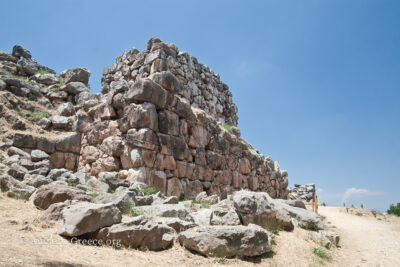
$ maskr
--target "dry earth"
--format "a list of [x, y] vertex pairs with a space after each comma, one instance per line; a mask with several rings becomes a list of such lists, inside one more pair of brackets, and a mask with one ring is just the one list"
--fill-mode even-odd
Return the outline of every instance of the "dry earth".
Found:
[[[266, 257], [249, 260], [239, 259], [229, 259], [207, 258], [190, 253], [177, 244], [171, 249], [159, 252], [143, 251], [94, 247], [72, 244], [56, 234], [56, 227], [46, 228], [42, 225], [39, 219], [43, 212], [36, 209], [31, 202], [11, 199], [2, 194], [0, 201], [0, 266], [144, 266], [285, 266], [400, 266], [400, 219], [392, 217], [379, 220], [367, 214], [361, 217], [354, 214], [348, 214], [343, 208], [327, 207], [320, 207], [321, 214], [325, 215], [327, 224], [340, 234], [342, 238], [342, 248], [333, 248], [328, 252], [333, 256], [331, 261], [323, 260], [314, 255], [311, 250], [318, 246], [307, 238], [307, 231], [298, 228], [293, 233], [282, 232], [276, 237], [272, 255]], [[27, 225], [31, 226], [32, 230], [20, 230]]]

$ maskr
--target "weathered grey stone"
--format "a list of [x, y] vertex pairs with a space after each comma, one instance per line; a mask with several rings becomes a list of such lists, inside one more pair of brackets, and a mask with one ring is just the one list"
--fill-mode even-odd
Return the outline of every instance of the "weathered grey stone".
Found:
[[102, 192], [106, 192], [110, 191], [109, 185], [107, 183], [99, 181], [99, 180], [94, 177], [91, 177], [87, 182], [87, 186], [94, 189], [95, 191]]
[[196, 224], [202, 226], [207, 226], [211, 224], [211, 219], [212, 211], [213, 210], [204, 208], [194, 212], [193, 212], [189, 214], [188, 218]]
[[33, 193], [37, 190], [33, 187], [25, 184], [8, 175], [3, 175], [1, 176], [0, 177], [0, 187], [2, 192], [8, 192], [7, 194], [9, 197], [28, 200]]
[[71, 82], [81, 82], [85, 84], [88, 84], [88, 81], [90, 76], [90, 72], [88, 69], [84, 68], [71, 68], [73, 69], [69, 69], [63, 72], [64, 80], [65, 83], [67, 84]]
[[55, 147], [57, 151], [67, 152], [80, 153], [81, 141], [81, 135], [78, 133], [73, 133], [68, 135], [67, 135], [57, 140], [56, 143]]
[[49, 206], [43, 214], [41, 218], [41, 220], [46, 222], [49, 223], [55, 222], [60, 220], [61, 218], [62, 220], [62, 212], [65, 207], [78, 203], [79, 202], [75, 200], [65, 200], [67, 201], [55, 203]]
[[148, 215], [151, 216], [168, 217], [172, 217], [179, 218], [183, 220], [185, 220], [188, 214], [188, 212], [186, 208], [181, 204], [158, 204], [160, 205], [156, 205], [144, 206], [134, 207], [133, 210], [138, 214]]
[[30, 134], [15, 133], [14, 136], [13, 141], [13, 145], [20, 148], [35, 148], [36, 146], [36, 139]]
[[249, 226], [205, 226], [192, 228], [179, 234], [179, 241], [181, 245], [188, 249], [199, 253], [205, 256], [218, 257], [253, 256], [259, 256], [271, 250], [271, 241], [272, 239], [268, 232], [259, 226], [250, 224]]
[[171, 92], [172, 93], [178, 93], [180, 90], [180, 83], [178, 79], [169, 71], [164, 71], [160, 72], [157, 72], [150, 76], [150, 79], [155, 82], [162, 86], [165, 89]]
[[272, 198], [266, 193], [241, 190], [237, 192], [233, 195], [233, 200], [234, 206], [237, 212], [241, 218], [244, 225], [252, 223], [259, 225], [264, 227], [274, 225], [276, 224], [276, 216], [275, 205]]
[[159, 131], [162, 133], [170, 135], [178, 136], [179, 134], [179, 119], [178, 115], [170, 111], [166, 110], [159, 112], [158, 117], [159, 123], [158, 121]]
[[211, 212], [210, 224], [213, 225], [239, 225], [241, 224], [240, 219], [238, 215], [235, 210], [233, 201], [226, 199], [225, 199], [216, 204], [211, 207], [212, 213]]
[[30, 161], [31, 157], [30, 154], [16, 147], [13, 147], [13, 146], [9, 148], [7, 152], [9, 156], [12, 156], [17, 155], [22, 158], [29, 159]]
[[50, 159], [50, 156], [46, 153], [40, 150], [32, 150], [31, 154], [31, 158], [33, 162], [36, 162], [48, 159]]
[[158, 141], [157, 136], [151, 129], [145, 128], [143, 128], [138, 130], [134, 129], [130, 129], [127, 133], [126, 139], [128, 143], [134, 146], [151, 150], [155, 150], [156, 149], [158, 145]]
[[330, 249], [332, 244], [331, 242], [326, 236], [319, 232], [313, 231], [309, 231], [309, 236], [313, 241], [322, 246], [328, 249]]
[[39, 188], [40, 186], [49, 184], [54, 181], [42, 175], [36, 174], [26, 174], [24, 177], [23, 183], [36, 188]]
[[85, 83], [81, 82], [71, 82], [61, 87], [60, 89], [71, 94], [76, 95], [77, 95], [83, 92], [89, 92], [90, 90], [90, 89]]
[[57, 129], [68, 130], [70, 127], [71, 122], [69, 121], [67, 117], [63, 116], [60, 116], [56, 115], [58, 116], [53, 116], [51, 119], [52, 124], [54, 129]]
[[131, 208], [135, 206], [135, 196], [136, 196], [134, 192], [127, 190], [120, 192], [116, 192], [113, 194], [106, 194], [100, 195], [93, 199], [93, 202], [99, 204], [108, 204], [110, 203], [114, 205], [123, 213], [124, 213], [128, 212]]
[[62, 219], [59, 226], [58, 233], [63, 236], [74, 237], [93, 232], [104, 227], [110, 226], [114, 224], [120, 223], [122, 218], [121, 213], [115, 205], [109, 204], [97, 204], [81, 202], [76, 204], [65, 207], [62, 212]]
[[74, 115], [75, 111], [74, 107], [73, 107], [72, 103], [68, 102], [67, 103], [63, 103], [57, 107], [57, 111], [59, 115], [63, 116], [67, 116], [68, 117]]
[[28, 172], [29, 171], [25, 168], [21, 166], [17, 163], [12, 163], [7, 172], [10, 175], [15, 178], [19, 180], [22, 180], [24, 177]]
[[51, 127], [52, 123], [50, 119], [46, 118], [43, 118], [39, 119], [36, 123], [38, 126], [45, 130], [49, 129]]
[[155, 104], [159, 108], [164, 108], [167, 103], [167, 91], [159, 85], [148, 79], [140, 79], [132, 86], [126, 94], [125, 97], [128, 102], [132, 102], [136, 101], [141, 102], [149, 102]]
[[174, 235], [174, 229], [162, 223], [157, 221], [153, 218], [148, 216], [139, 216], [129, 221], [120, 224], [116, 224], [110, 227], [103, 228], [95, 235], [95, 239], [102, 240], [106, 243], [112, 240], [119, 240], [122, 246], [128, 248], [132, 248], [147, 249], [157, 251], [169, 248], [173, 245]]
[[79, 189], [71, 187], [59, 185], [54, 185], [48, 184], [50, 185], [45, 185], [39, 188], [35, 195], [33, 202], [36, 207], [42, 209], [47, 209], [50, 205], [54, 203], [63, 202], [66, 200], [90, 201], [90, 197], [83, 191]]
[[153, 130], [154, 131], [158, 131], [158, 118], [156, 108], [154, 104], [150, 103], [144, 103], [140, 104], [131, 104], [126, 112], [128, 115], [128, 119], [130, 128], [149, 128]]
[[185, 221], [178, 218], [162, 217], [158, 217], [156, 218], [155, 218], [157, 222], [160, 222], [165, 224], [172, 228], [178, 233], [182, 232], [194, 227], [199, 226], [194, 223], [189, 221]]

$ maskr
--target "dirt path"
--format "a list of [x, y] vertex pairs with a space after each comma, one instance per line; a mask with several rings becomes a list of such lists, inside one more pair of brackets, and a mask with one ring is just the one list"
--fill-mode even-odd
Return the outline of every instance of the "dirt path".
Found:
[[370, 212], [366, 210], [359, 210], [365, 215], [359, 216], [346, 212], [345, 208], [329, 207], [320, 207], [320, 214], [326, 216], [327, 222], [331, 222], [331, 225], [336, 226], [333, 230], [340, 234], [341, 238], [341, 248], [332, 251], [333, 260], [329, 265], [336, 266], [400, 266], [400, 221], [396, 218], [386, 218], [383, 216], [377, 216], [381, 219], [374, 218]]

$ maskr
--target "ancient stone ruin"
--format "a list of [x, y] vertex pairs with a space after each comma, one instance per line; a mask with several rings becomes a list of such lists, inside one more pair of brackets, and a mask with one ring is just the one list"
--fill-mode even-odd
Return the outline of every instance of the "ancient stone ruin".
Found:
[[[10, 155], [18, 154], [15, 150], [20, 148], [29, 153], [36, 149], [48, 154], [50, 161], [41, 175], [47, 175], [51, 168], [64, 168], [75, 171], [85, 169], [92, 176], [100, 179], [106, 174], [114, 173], [116, 177], [145, 183], [168, 195], [194, 197], [202, 191], [223, 196], [240, 189], [268, 192], [274, 199], [287, 197], [288, 173], [281, 170], [278, 163], [262, 155], [244, 140], [240, 138], [236, 105], [232, 101], [232, 95], [229, 89], [211, 69], [198, 62], [196, 58], [185, 52], [180, 52], [175, 44], [167, 44], [156, 38], [148, 40], [147, 49], [141, 52], [134, 48], [123, 53], [111, 67], [105, 67], [102, 79], [102, 96], [90, 93], [88, 82], [91, 73], [82, 67], [63, 71], [58, 78], [54, 71], [37, 63], [31, 56], [29, 51], [21, 47], [14, 48], [13, 55], [2, 52], [4, 90], [35, 101], [35, 105], [16, 99], [13, 94], [5, 93], [6, 103], [10, 103], [3, 113], [7, 124], [16, 131], [9, 138], [12, 142]], [[36, 125], [31, 125], [21, 118], [5, 111], [16, 109], [32, 113], [45, 111], [57, 109], [39, 120], [24, 117]], [[7, 72], [25, 76], [25, 80], [12, 77]]]
[[[219, 76], [185, 52], [179, 52], [175, 45], [167, 44], [156, 38], [150, 38], [146, 50], [139, 52], [136, 48], [127, 51], [110, 67], [104, 69], [102, 80], [102, 95], [90, 93], [89, 83], [90, 71], [84, 68], [75, 68], [64, 71], [58, 76], [49, 68], [38, 64], [29, 51], [20, 46], [15, 46], [11, 54], [0, 50], [0, 189], [8, 197], [32, 201], [36, 208], [43, 211], [40, 221], [50, 228], [58, 223], [58, 234], [66, 238], [89, 239], [119, 247], [148, 250], [163, 250], [172, 247], [176, 240], [187, 249], [209, 257], [259, 256], [271, 251], [273, 235], [265, 229], [278, 226], [285, 231], [291, 231], [297, 226], [311, 231], [324, 229], [322, 218], [307, 209], [302, 201], [287, 200], [288, 172], [280, 169], [279, 164], [270, 157], [263, 156], [240, 136], [236, 106], [232, 103], [232, 96], [227, 85], [221, 82]], [[326, 247], [336, 243], [327, 239], [336, 237], [329, 233], [310, 236]]]
[[104, 69], [102, 80], [102, 91], [104, 95], [96, 106], [88, 109], [86, 126], [79, 129], [82, 134], [79, 168], [84, 167], [94, 176], [102, 172], [118, 171], [124, 168], [128, 180], [144, 182], [169, 195], [192, 197], [203, 191], [213, 194], [230, 193], [243, 187], [255, 191], [266, 191], [273, 197], [280, 198], [285, 196], [285, 191], [288, 183], [286, 171], [281, 171], [277, 162], [263, 156], [244, 140], [240, 138], [240, 132], [237, 126], [237, 108], [232, 101], [232, 95], [228, 88], [212, 70], [198, 62], [196, 58], [185, 52], [179, 52], [175, 45], [169, 45], [156, 38], [148, 40], [147, 50], [140, 52], [136, 49], [125, 51], [112, 66]]

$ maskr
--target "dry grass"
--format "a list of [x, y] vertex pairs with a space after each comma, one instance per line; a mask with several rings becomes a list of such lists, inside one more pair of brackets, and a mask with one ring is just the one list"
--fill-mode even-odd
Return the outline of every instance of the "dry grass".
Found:
[[[71, 244], [65, 239], [57, 235], [57, 228], [44, 225], [39, 221], [43, 212], [35, 208], [31, 202], [11, 199], [1, 193], [0, 206], [0, 248], [0, 266], [142, 266], [251, 266], [257, 265], [268, 266], [314, 266], [318, 261], [310, 251], [314, 244], [307, 239], [307, 232], [298, 228], [293, 233], [282, 232], [276, 238], [276, 245], [273, 250], [272, 257], [262, 257], [249, 260], [238, 259], [208, 258], [188, 252], [176, 242], [173, 248], [164, 251], [156, 252], [125, 249], [117, 250], [105, 247], [94, 247]], [[19, 230], [26, 225], [31, 226], [32, 231]]]

